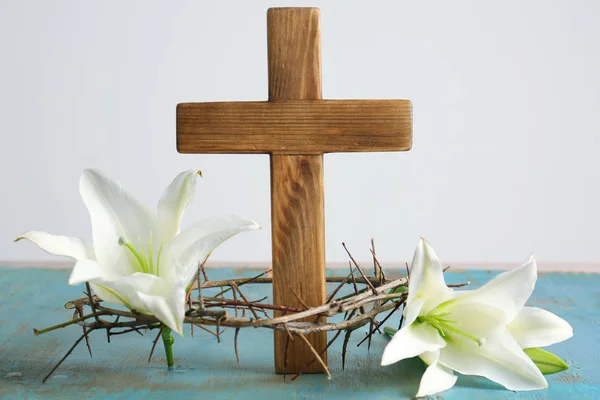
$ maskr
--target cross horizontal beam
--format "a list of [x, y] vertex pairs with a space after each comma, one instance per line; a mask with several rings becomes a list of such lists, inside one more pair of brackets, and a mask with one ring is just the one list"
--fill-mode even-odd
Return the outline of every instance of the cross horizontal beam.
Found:
[[182, 103], [177, 105], [177, 149], [180, 153], [277, 154], [321, 154], [330, 152], [403, 151], [412, 147], [412, 106], [409, 100], [283, 100], [267, 102], [232, 102]]

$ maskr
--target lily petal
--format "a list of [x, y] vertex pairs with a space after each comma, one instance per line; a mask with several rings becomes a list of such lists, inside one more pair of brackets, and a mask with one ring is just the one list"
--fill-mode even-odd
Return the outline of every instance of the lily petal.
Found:
[[523, 349], [527, 348], [548, 346], [565, 340], [573, 336], [573, 330], [569, 323], [563, 319], [548, 311], [534, 307], [524, 307], [513, 321], [509, 323], [507, 327], [509, 331]]
[[436, 351], [431, 351], [425, 352], [419, 355], [419, 358], [428, 366], [434, 363], [435, 362], [437, 362], [440, 356], [440, 350], [434, 350]]
[[165, 262], [172, 263], [172, 267], [160, 268], [159, 274], [167, 279], [179, 279], [187, 285], [191, 280], [197, 270], [197, 263], [207, 258], [213, 250], [226, 240], [240, 232], [260, 229], [260, 227], [256, 222], [243, 217], [232, 215], [230, 216], [208, 218], [197, 223], [188, 228], [175, 237], [167, 246], [164, 251]]
[[117, 304], [123, 304], [129, 309], [141, 312], [149, 312], [145, 308], [145, 303], [141, 302], [138, 295], [140, 292], [150, 294], [166, 293], [167, 286], [162, 278], [149, 274], [137, 272], [124, 277], [120, 276], [106, 276], [106, 268], [102, 268], [98, 263], [82, 262], [78, 272], [74, 267], [75, 276], [70, 276], [69, 283], [71, 285], [87, 281], [93, 286], [101, 289], [95, 293], [103, 300]]
[[[410, 303], [406, 302], [405, 308], [403, 314], [405, 318], [405, 325], [411, 325], [416, 319], [420, 315], [426, 300], [423, 296], [415, 297]], [[410, 297], [410, 292], [409, 295]]]
[[[446, 286], [443, 275], [443, 270], [435, 251], [425, 239], [421, 238], [416, 248], [411, 266], [411, 271], [409, 283], [409, 292], [406, 304], [405, 315], [412, 317], [405, 322], [410, 325], [418, 315], [426, 313], [442, 301], [451, 293], [451, 289]], [[410, 308], [420, 308], [416, 312]], [[423, 300], [414, 302], [418, 299]]]
[[88, 259], [94, 259], [94, 253], [92, 248], [84, 243], [81, 239], [77, 238], [51, 234], [46, 232], [38, 231], [29, 231], [17, 237], [16, 241], [24, 239], [31, 241], [45, 251], [51, 254], [67, 257], [77, 261]]
[[[173, 285], [162, 278], [153, 275], [141, 273], [135, 273], [135, 274], [115, 282], [119, 287], [119, 291], [130, 303], [131, 308], [140, 311], [152, 314], [175, 332], [182, 334], [182, 330], [185, 308], [185, 286], [177, 285]], [[132, 290], [127, 290], [128, 285]]]
[[510, 323], [517, 315], [521, 310], [533, 291], [537, 277], [537, 267], [535, 259], [532, 254], [529, 259], [522, 265], [512, 270], [500, 274], [478, 289], [472, 290], [456, 291], [452, 293], [452, 299], [448, 300], [445, 304], [440, 304], [440, 308], [447, 307], [450, 303], [465, 302], [477, 303], [496, 308], [501, 313], [504, 324]]
[[534, 390], [546, 388], [547, 382], [539, 370], [531, 360], [523, 351], [519, 345], [506, 329], [504, 329], [487, 338], [486, 342], [481, 346], [469, 339], [449, 333], [450, 339], [446, 347], [441, 350], [439, 362], [448, 367], [462, 374], [483, 376], [502, 385], [510, 390]]
[[90, 282], [90, 286], [94, 293], [101, 299], [106, 302], [114, 304], [120, 304], [124, 305], [128, 302], [115, 291], [109, 288], [98, 283]]
[[429, 365], [422, 377], [416, 397], [430, 396], [437, 393], [447, 390], [453, 387], [457, 381], [457, 377], [451, 369], [439, 363], [440, 350], [436, 352], [431, 352], [435, 354], [432, 361]]
[[179, 233], [181, 221], [184, 211], [191, 203], [193, 199], [196, 186], [197, 177], [202, 176], [200, 171], [196, 170], [189, 170], [178, 174], [164, 192], [158, 204], [158, 218], [162, 228], [163, 240], [167, 240], [172, 238]]
[[400, 329], [392, 338], [385, 348], [382, 358], [381, 365], [384, 366], [392, 364], [407, 358], [414, 357], [423, 353], [437, 350], [445, 346], [446, 342], [441, 337], [436, 329], [426, 324], [411, 324]]
[[[113, 280], [97, 279], [93, 283], [101, 289], [96, 294], [104, 300], [114, 302], [118, 304], [123, 304], [130, 309], [139, 312], [152, 314], [171, 329], [181, 334], [185, 307], [185, 287], [172, 284], [157, 276], [144, 273], [135, 273], [129, 276]], [[109, 299], [103, 297], [107, 292]]]
[[120, 277], [107, 268], [102, 268], [98, 262], [91, 260], [81, 260], [76, 263], [69, 278], [68, 285], [74, 285], [86, 282], [104, 280], [112, 280], [117, 279]]
[[176, 332], [183, 336], [182, 330], [185, 311], [185, 297], [186, 293], [184, 287], [175, 287], [166, 295], [162, 296], [150, 295], [143, 293], [138, 293], [139, 298], [144, 304], [145, 311], [152, 313], [157, 318], [167, 326]]
[[95, 170], [84, 170], [80, 180], [80, 191], [83, 201], [90, 213], [94, 246], [97, 258], [101, 265], [110, 266], [119, 266], [123, 275], [135, 272], [131, 267], [128, 254], [123, 246], [119, 245], [119, 239], [122, 238], [128, 242], [136, 244], [140, 242], [145, 245], [153, 238], [156, 242], [160, 242], [159, 234], [156, 228], [156, 217], [154, 213], [139, 203], [124, 190], [119, 183], [111, 180], [100, 172]]
[[443, 303], [434, 309], [431, 313], [443, 314], [447, 314], [447, 318], [453, 321], [452, 325], [469, 334], [483, 340], [495, 331], [499, 329], [504, 329], [506, 325], [504, 318], [504, 314], [501, 303], [493, 306], [488, 304], [475, 302], [468, 297], [464, 297], [465, 300], [459, 301], [450, 301]]
[[93, 290], [104, 301], [116, 304], [121, 304], [132, 310], [153, 315], [171, 329], [182, 335], [182, 331], [185, 309], [185, 287], [168, 285], [164, 279], [153, 275], [142, 273], [135, 273], [127, 277], [114, 280], [97, 279], [90, 283]]

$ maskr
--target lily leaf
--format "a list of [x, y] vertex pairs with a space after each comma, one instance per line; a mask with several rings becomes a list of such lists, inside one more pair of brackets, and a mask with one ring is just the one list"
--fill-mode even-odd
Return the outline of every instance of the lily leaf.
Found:
[[529, 348], [523, 350], [532, 360], [539, 369], [544, 375], [552, 374], [563, 371], [568, 369], [569, 367], [564, 361], [554, 354], [542, 349], [538, 348]]

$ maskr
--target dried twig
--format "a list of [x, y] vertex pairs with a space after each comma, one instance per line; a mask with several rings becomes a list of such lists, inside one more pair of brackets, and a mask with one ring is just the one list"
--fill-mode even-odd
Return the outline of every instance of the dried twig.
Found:
[[290, 288], [291, 289], [289, 289], [299, 302], [304, 308], [304, 310], [311, 308], [302, 300], [302, 299], [294, 290]]
[[[317, 361], [316, 357], [314, 357], [306, 363], [300, 372], [299, 372], [290, 380], [293, 381], [295, 380], [303, 374], [305, 370], [309, 367], [316, 361]], [[340, 331], [337, 331], [333, 338], [330, 340], [326, 346], [318, 355], [322, 357], [323, 355], [336, 340], [343, 331], [339, 330]]]
[[[351, 263], [349, 261], [350, 274], [352, 281], [353, 287], [356, 295], [360, 294], [359, 293], [356, 281]], [[360, 308], [361, 313], [365, 313], [364, 307], [362, 305]]]
[[373, 268], [374, 276], [376, 277], [380, 276], [380, 274], [378, 270], [378, 263], [376, 262], [375, 251], [374, 238], [371, 238], [371, 246], [370, 250], [372, 255], [373, 255]]
[[[330, 303], [339, 291], [348, 281], [351, 275], [352, 274], [348, 274], [332, 292], [327, 296], [326, 303]], [[356, 280], [352, 281], [355, 282], [356, 282]]]
[[353, 331], [353, 329], [348, 329], [345, 334], [343, 343], [342, 352], [342, 367], [343, 371], [345, 369], [345, 365], [347, 350], [347, 346], [351, 335]]
[[46, 328], [39, 330], [33, 329], [35, 336], [39, 335], [58, 329], [81, 322], [93, 317], [101, 315], [106, 315], [107, 313], [103, 311], [99, 312], [90, 314], [77, 318], [75, 318], [69, 321]]
[[[88, 334], [87, 333], [87, 329], [85, 325], [82, 326], [83, 334], [85, 335], [86, 345], [87, 348], [91, 359], [92, 358], [93, 358], [91, 347]], [[75, 313], [79, 316], [77, 317], [83, 317], [83, 306], [78, 306]]]
[[45, 383], [46, 381], [62, 363], [72, 352], [77, 346], [86, 336], [89, 333], [94, 329], [90, 329], [87, 333], [82, 334], [75, 342], [72, 346], [67, 352], [44, 378], [41, 383]]
[[398, 329], [399, 331], [402, 327], [402, 326], [404, 319], [404, 311], [406, 303], [404, 303], [403, 305], [402, 303], [402, 308], [401, 317], [399, 322]]
[[[237, 292], [238, 291], [234, 290], [232, 291], [233, 299], [234, 303], [235, 301], [234, 307], [235, 313], [235, 317], [238, 317], [238, 307]], [[200, 291], [200, 288], [199, 289]]]
[[235, 329], [234, 338], [234, 347], [236, 359], [238, 364], [240, 364], [240, 359], [238, 349], [238, 337], [240, 329], [239, 327]]
[[220, 331], [221, 323], [222, 319], [221, 318], [217, 318], [216, 321], [216, 333], [217, 341], [220, 345], [221, 342], [220, 335], [221, 332]]
[[382, 283], [387, 280], [387, 278], [384, 271], [375, 254], [374, 249], [370, 249], [375, 263], [378, 267], [379, 272], [380, 274], [380, 278], [381, 282], [379, 283]]
[[153, 342], [150, 353], [148, 359], [148, 363], [150, 363], [154, 351], [157, 343], [161, 336], [163, 331], [164, 331], [165, 327], [166, 326], [162, 325], [156, 337]]
[[[205, 282], [202, 286], [204, 288], [211, 288], [227, 286], [231, 286], [231, 283], [235, 283], [239, 286], [252, 283], [272, 283], [272, 278], [263, 278], [261, 277], [273, 271], [270, 269], [254, 277], [250, 278], [242, 278], [230, 280], [213, 281], [209, 281]], [[228, 288], [218, 293], [215, 297], [217, 297], [226, 293], [231, 290], [231, 287]]]
[[[205, 262], [206, 264], [207, 259], [203, 260], [204, 261], [199, 262], [199, 268], [203, 275], [205, 282], [208, 282], [209, 280], [205, 267]], [[198, 282], [199, 284], [199, 281]]]
[[[397, 304], [379, 324], [382, 325], [397, 311], [400, 306], [405, 304], [405, 302], [399, 302], [395, 303]], [[363, 340], [357, 344], [357, 347], [361, 345], [365, 340], [370, 339], [375, 332], [375, 329], [371, 329], [367, 335]]]
[[318, 362], [319, 362], [324, 369], [328, 377], [328, 379], [331, 379], [331, 374], [326, 364], [323, 360], [320, 355], [308, 340], [302, 333], [297, 333], [297, 334], [309, 348]]
[[192, 324], [199, 328], [211, 334], [216, 337], [218, 337], [217, 336], [216, 332], [213, 331], [200, 324], [194, 323]]
[[287, 363], [288, 359], [287, 358], [291, 333], [290, 336], [286, 336], [286, 339], [284, 343], [284, 375], [283, 373], [284, 380], [285, 382], [287, 370]]
[[[235, 282], [231, 282], [231, 288], [234, 290], [236, 290], [245, 302], [250, 303], [243, 293], [241, 291]], [[252, 305], [249, 305], [248, 308], [252, 313], [256, 319], [259, 319], [260, 318]]]
[[[229, 300], [222, 300], [208, 303], [205, 307], [234, 306], [237, 316], [237, 308], [241, 306], [257, 308], [258, 309], [265, 309], [276, 310], [286, 312], [299, 312], [304, 311], [310, 307], [302, 309], [277, 305], [267, 304], [256, 302]], [[236, 291], [231, 292], [236, 294]]]
[[371, 282], [366, 276], [347, 248], [344, 242], [342, 245], [355, 266], [357, 270], [358, 270], [365, 282], [374, 293], [375, 293], [375, 288]]
[[284, 329], [288, 336], [291, 341], [295, 340], [294, 339], [293, 335], [291, 333], [288, 328], [287, 324], [283, 323], [285, 324], [282, 324], [284, 328]]

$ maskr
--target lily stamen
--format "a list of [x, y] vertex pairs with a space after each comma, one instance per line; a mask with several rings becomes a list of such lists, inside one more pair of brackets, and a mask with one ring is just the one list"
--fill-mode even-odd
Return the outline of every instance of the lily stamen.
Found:
[[156, 275], [159, 276], [160, 266], [160, 261], [161, 255], [163, 248], [163, 244], [162, 241], [158, 251], [157, 258], [156, 271]]
[[417, 323], [426, 323], [435, 328], [442, 337], [446, 337], [448, 331], [456, 333], [469, 339], [481, 346], [485, 343], [485, 338], [479, 338], [464, 331], [459, 329], [454, 325], [459, 323], [457, 321], [449, 320], [443, 318], [446, 314], [442, 314], [438, 315], [431, 315], [421, 316], [417, 317]]
[[[153, 274], [154, 268], [153, 264], [152, 247], [152, 242], [150, 238], [148, 250], [148, 259], [145, 253], [140, 253], [132, 244], [128, 242], [122, 237], [120, 237], [118, 242], [120, 246], [121, 245], [126, 247], [136, 259], [140, 268], [141, 272], [149, 274]], [[140, 248], [143, 249], [144, 247], [140, 242]], [[159, 253], [159, 262], [160, 260], [160, 251]], [[162, 250], [162, 243], [161, 248]]]

